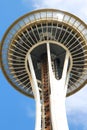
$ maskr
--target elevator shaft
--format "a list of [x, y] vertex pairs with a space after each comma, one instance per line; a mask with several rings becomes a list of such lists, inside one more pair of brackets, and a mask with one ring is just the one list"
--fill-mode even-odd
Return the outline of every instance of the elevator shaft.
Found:
[[49, 81], [48, 76], [49, 78], [48, 73], [48, 69], [47, 58], [46, 57], [48, 56], [44, 55], [43, 58], [42, 62], [41, 65], [42, 63], [41, 67], [42, 81], [42, 123], [41, 121], [42, 125], [42, 130], [51, 130], [51, 119], [50, 104], [50, 100], [49, 96], [50, 96]]

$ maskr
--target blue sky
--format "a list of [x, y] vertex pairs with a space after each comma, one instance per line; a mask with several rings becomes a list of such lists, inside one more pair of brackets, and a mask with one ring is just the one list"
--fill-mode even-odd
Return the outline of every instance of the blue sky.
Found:
[[[7, 81], [0, 70], [0, 130], [34, 130], [35, 122], [35, 104], [34, 100], [27, 97], [16, 91]], [[14, 21], [15, 20], [26, 13], [39, 8], [56, 8], [62, 10], [64, 10], [72, 13], [78, 16], [87, 23], [87, 0], [43, 0], [31, 0], [33, 1], [27, 0], [4, 0], [0, 1], [0, 42], [6, 30]], [[66, 106], [68, 119], [70, 130], [87, 130], [87, 84], [81, 91], [66, 99]]]

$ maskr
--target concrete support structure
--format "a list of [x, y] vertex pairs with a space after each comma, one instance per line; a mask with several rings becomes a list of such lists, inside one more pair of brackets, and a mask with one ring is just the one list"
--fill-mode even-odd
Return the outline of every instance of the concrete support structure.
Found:
[[[63, 71], [61, 79], [57, 80], [54, 75], [53, 73], [52, 66], [51, 56], [50, 49], [50, 45], [51, 44], [47, 43], [47, 54], [44, 61], [46, 66], [45, 67], [46, 72], [45, 72], [47, 76], [46, 79], [43, 78], [43, 80], [48, 80], [44, 82], [46, 82], [50, 85], [45, 86], [48, 90], [48, 92], [50, 88], [50, 92], [49, 91], [47, 101], [49, 102], [48, 107], [50, 107], [49, 112], [46, 113], [47, 112], [44, 109], [45, 105], [44, 98], [44, 94], [42, 99], [40, 99], [40, 96], [39, 89], [37, 81], [33, 64], [32, 59], [30, 53], [28, 56], [28, 61], [31, 75], [31, 83], [33, 87], [32, 88], [34, 95], [34, 96], [36, 103], [36, 123], [35, 130], [53, 130], [69, 130], [67, 122], [66, 111], [65, 107], [65, 103], [67, 88], [68, 81], [69, 77], [68, 73], [69, 59], [69, 55], [67, 51], [66, 54], [64, 64]], [[47, 126], [46, 123], [46, 118], [49, 117], [49, 122], [50, 122]], [[42, 93], [46, 94], [45, 95], [48, 94], [44, 92], [45, 88], [43, 90], [42, 88]], [[42, 117], [43, 122], [41, 125], [41, 118]], [[43, 107], [44, 106], [42, 110], [41, 108], [41, 103]], [[47, 62], [46, 60], [47, 58]], [[48, 86], [49, 88], [47, 88]], [[46, 67], [47, 66], [49, 67]], [[41, 100], [43, 101], [40, 101]], [[45, 111], [45, 114], [44, 112]]]
[[67, 122], [66, 114], [65, 105], [66, 92], [67, 88], [66, 83], [68, 74], [67, 72], [69, 61], [69, 56], [67, 52], [66, 54], [65, 61], [63, 71], [62, 78], [59, 80], [55, 79], [52, 69], [51, 62], [51, 57], [49, 43], [47, 45], [48, 64], [49, 72], [50, 91], [51, 91], [50, 98], [51, 115], [51, 117], [53, 130], [69, 130]]

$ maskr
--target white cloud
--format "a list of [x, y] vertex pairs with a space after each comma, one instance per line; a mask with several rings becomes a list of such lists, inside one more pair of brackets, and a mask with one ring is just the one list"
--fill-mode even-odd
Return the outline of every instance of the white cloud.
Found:
[[[25, 104], [24, 102], [24, 106], [23, 104], [25, 110], [24, 110], [26, 114], [27, 117], [30, 118], [35, 118], [35, 110], [36, 112], [35, 107], [35, 100], [29, 99], [29, 102], [31, 103]], [[33, 101], [31, 101], [31, 100], [32, 100]]]
[[67, 108], [68, 112], [72, 113], [71, 112], [71, 111], [75, 111], [73, 110], [78, 111], [79, 111], [83, 113], [87, 113], [87, 100], [86, 102], [87, 98], [87, 86], [84, 87], [84, 88], [77, 93], [72, 96], [67, 98], [67, 106], [68, 110]]
[[30, 106], [28, 107], [27, 108], [27, 116], [30, 118], [35, 118], [35, 109]]
[[82, 127], [83, 125], [83, 130], [87, 130], [87, 123], [86, 125], [87, 119], [87, 84], [81, 91], [76, 94], [70, 97], [68, 97], [66, 102], [67, 114], [70, 122], [76, 126], [80, 124]]
[[[86, 20], [87, 16], [87, 0], [82, 1], [84, 0], [42, 0], [44, 1], [38, 0], [32, 0], [32, 5], [31, 5], [34, 9], [47, 8], [54, 8], [62, 10], [67, 11], [76, 15], [87, 22], [87, 18]], [[30, 1], [28, 0], [22, 0], [23, 2], [23, 4], [25, 4], [30, 7]]]
[[[68, 117], [68, 121], [69, 119], [68, 123], [74, 126], [75, 129], [73, 130], [78, 130], [80, 128], [82, 130], [87, 130], [87, 118], [85, 114], [82, 114], [79, 112], [75, 113], [73, 115], [69, 116]], [[69, 126], [70, 126], [70, 125], [69, 124]]]
[[57, 5], [64, 0], [52, 0], [54, 1], [46, 0], [43, 1], [39, 0], [35, 1], [37, 0], [33, 0], [34, 4], [35, 2], [34, 7], [37, 8], [48, 8], [46, 7], [53, 8], [57, 8]]

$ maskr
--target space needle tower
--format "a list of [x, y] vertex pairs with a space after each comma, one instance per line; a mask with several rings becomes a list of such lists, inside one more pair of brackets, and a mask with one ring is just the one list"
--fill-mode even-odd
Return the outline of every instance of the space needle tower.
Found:
[[75, 93], [81, 89], [87, 82], [87, 25], [81, 20], [77, 17], [69, 13], [63, 11], [52, 9], [40, 9], [42, 10], [37, 10], [29, 13], [23, 16], [17, 20], [9, 27], [4, 36], [1, 42], [1, 67], [5, 76], [12, 86], [25, 95], [35, 99], [36, 103], [36, 117], [35, 130], [69, 130], [66, 114], [65, 103], [66, 97], [71, 95]]

